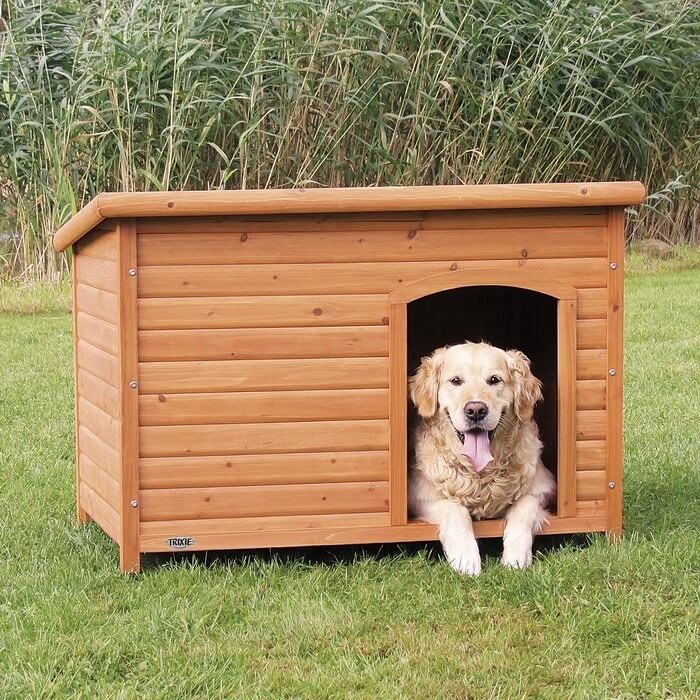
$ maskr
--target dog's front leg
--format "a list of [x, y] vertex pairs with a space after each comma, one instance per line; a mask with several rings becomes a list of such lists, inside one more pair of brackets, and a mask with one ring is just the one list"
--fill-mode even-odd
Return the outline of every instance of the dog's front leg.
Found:
[[446, 500], [439, 500], [428, 503], [423, 503], [421, 517], [438, 525], [440, 540], [449, 563], [458, 573], [477, 576], [481, 573], [481, 561], [477, 542], [474, 535], [471, 517], [467, 509], [456, 503]]
[[525, 495], [512, 505], [506, 514], [504, 531], [502, 563], [507, 567], [517, 569], [528, 568], [533, 562], [532, 548], [534, 535], [538, 533], [546, 520], [546, 513], [540, 504], [540, 500], [536, 497], [531, 495]]

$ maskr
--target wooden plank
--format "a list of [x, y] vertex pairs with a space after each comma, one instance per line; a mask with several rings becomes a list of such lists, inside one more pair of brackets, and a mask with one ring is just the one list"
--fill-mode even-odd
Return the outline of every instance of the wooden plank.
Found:
[[577, 347], [582, 350], [597, 349], [606, 347], [607, 341], [607, 321], [604, 319], [585, 319], [577, 321]]
[[105, 471], [103, 470], [85, 454], [80, 455], [81, 478], [89, 487], [117, 512], [120, 507], [120, 499], [121, 493], [120, 484]]
[[594, 517], [602, 519], [603, 525], [597, 529], [601, 532], [607, 528], [606, 503], [605, 498], [601, 499], [585, 501], [579, 501], [577, 505], [577, 516], [584, 517]]
[[171, 393], [249, 391], [329, 389], [384, 388], [389, 385], [389, 358], [372, 358], [328, 359], [320, 358], [304, 360], [240, 360], [209, 362], [159, 362], [139, 363], [139, 385], [141, 393], [167, 394]]
[[304, 326], [375, 326], [388, 325], [389, 304], [385, 295], [321, 295], [317, 296], [272, 297], [229, 297], [146, 299], [138, 301], [138, 317], [139, 329], [263, 328], [297, 327]]
[[111, 416], [81, 396], [78, 402], [78, 421], [79, 425], [84, 426], [88, 429], [103, 442], [114, 449], [118, 448], [120, 433], [120, 424], [119, 420]]
[[83, 312], [77, 312], [76, 337], [112, 355], [116, 356], [118, 351], [118, 334], [116, 325], [107, 322]]
[[[421, 521], [413, 520], [402, 526], [376, 525], [371, 519], [373, 514], [358, 514], [360, 525], [354, 526], [303, 527], [304, 518], [317, 522], [321, 516], [304, 516], [299, 519], [303, 525], [295, 530], [260, 529], [240, 531], [234, 526], [239, 519], [183, 520], [184, 525], [202, 523], [194, 539], [191, 550], [224, 549], [238, 549], [270, 547], [351, 545], [355, 544], [424, 541], [437, 540], [437, 526]], [[549, 535], [603, 531], [607, 522], [602, 509], [595, 509], [596, 501], [580, 502], [581, 515], [569, 518], [551, 516], [549, 522], [543, 526], [542, 534]], [[181, 522], [176, 520], [142, 524], [141, 551], [156, 552], [169, 551], [165, 539], [173, 534], [172, 528]], [[476, 538], [503, 537], [503, 521], [499, 520], [475, 521], [473, 525]], [[205, 528], [209, 522], [214, 523], [209, 531]], [[264, 519], [273, 525], [275, 519]], [[331, 517], [344, 518], [348, 516], [341, 515]], [[361, 524], [364, 519], [368, 519], [366, 525]]]
[[162, 361], [188, 361], [266, 359], [322, 358], [385, 357], [389, 355], [389, 328], [385, 326], [350, 326], [342, 327], [239, 329], [200, 329], [148, 331], [140, 331], [138, 335], [139, 360], [143, 362]]
[[577, 368], [576, 375], [578, 380], [591, 380], [607, 379], [607, 353], [605, 349], [582, 349], [577, 351], [576, 355], [577, 361]]
[[602, 410], [606, 409], [607, 382], [603, 379], [598, 380], [581, 380], [576, 383], [576, 406], [577, 410]]
[[590, 471], [577, 471], [576, 475], [577, 493], [577, 497], [580, 501], [603, 500], [606, 496], [607, 486], [606, 473], [602, 470], [592, 470]]
[[495, 232], [487, 230], [433, 230], [429, 231], [404, 228], [386, 231], [368, 229], [361, 232], [344, 230], [341, 224], [337, 231], [317, 233], [312, 231], [305, 233], [283, 230], [273, 233], [246, 233], [242, 234], [210, 233], [201, 230], [195, 235], [185, 233], [141, 234], [139, 238], [139, 259], [143, 265], [183, 265], [275, 263], [321, 263], [448, 260], [510, 260], [597, 257], [604, 257], [607, 253], [606, 227], [569, 229], [563, 228], [528, 229], [526, 234], [521, 230], [511, 229]]
[[85, 286], [95, 288], [115, 294], [117, 291], [118, 282], [117, 277], [117, 267], [114, 261], [88, 257], [84, 255], [79, 255], [75, 257], [75, 263], [77, 275], [77, 281]]
[[130, 271], [137, 269], [136, 242], [136, 226], [133, 220], [121, 220], [119, 224], [119, 295], [119, 383], [121, 403], [120, 410], [121, 419], [118, 450], [120, 457], [121, 513], [120, 567], [123, 572], [137, 572], [141, 569], [138, 545], [139, 525], [139, 509], [138, 458], [139, 454], [138, 407], [138, 393], [132, 382], [137, 381], [138, 369], [137, 346], [137, 283]]
[[605, 319], [607, 315], [607, 288], [591, 288], [589, 289], [580, 289], [578, 295], [577, 315], [578, 319]]
[[116, 325], [118, 321], [118, 300], [116, 295], [111, 293], [82, 284], [78, 283], [75, 290], [78, 311], [81, 311], [92, 316]]
[[120, 543], [120, 517], [118, 512], [113, 508], [85, 482], [81, 481], [80, 486], [80, 501], [89, 517], [96, 522], [109, 537], [118, 544]]
[[[75, 444], [74, 448], [75, 462], [74, 472], [75, 476], [75, 484], [76, 518], [79, 523], [85, 523], [89, 521], [90, 517], [83, 505], [81, 499], [80, 453], [81, 449], [80, 423], [78, 412], [78, 405], [80, 397], [80, 390], [78, 384], [78, 376], [79, 370], [77, 346], [77, 339], [78, 335], [77, 328], [78, 307], [76, 294], [72, 295], [72, 320], [74, 344], [73, 363], [73, 384], [74, 390], [73, 415], [75, 430]], [[77, 287], [77, 277], [75, 264], [70, 272], [74, 291]]]
[[144, 458], [140, 460], [140, 488], [145, 489], [172, 488], [194, 488], [228, 486], [275, 485], [299, 483], [322, 483], [364, 481], [386, 481], [389, 477], [389, 450], [354, 452], [292, 453], [269, 455], [235, 455], [191, 457]]
[[344, 484], [312, 484], [276, 486], [265, 486], [204, 489], [160, 489], [155, 491], [141, 490], [141, 517], [143, 521], [156, 521], [180, 519], [188, 520], [209, 518], [281, 516], [384, 512], [388, 511], [388, 482], [355, 482]]
[[117, 260], [118, 250], [115, 222], [109, 222], [112, 230], [107, 230], [102, 227], [97, 228], [86, 234], [76, 243], [74, 255], [113, 261]]
[[609, 251], [608, 256], [610, 261], [608, 285], [609, 293], [608, 326], [608, 338], [607, 342], [609, 371], [607, 376], [608, 382], [607, 411], [608, 447], [608, 462], [607, 481], [613, 486], [607, 490], [608, 533], [616, 539], [622, 536], [622, 475], [623, 453], [623, 329], [624, 263], [625, 250], [624, 237], [624, 211], [622, 207], [611, 207], [609, 211]]
[[248, 392], [142, 395], [139, 401], [140, 424], [144, 426], [153, 425], [183, 425], [233, 423], [250, 423], [296, 421], [384, 419], [389, 418], [389, 389], [372, 389]]
[[201, 537], [213, 535], [221, 537], [219, 548], [226, 548], [225, 537], [241, 533], [285, 532], [291, 530], [321, 530], [389, 526], [389, 519], [386, 512], [373, 512], [369, 513], [356, 513], [277, 516], [218, 518], [213, 518], [186, 520], [181, 519], [145, 522], [141, 524], [140, 537], [143, 547], [153, 546], [170, 547], [166, 541], [169, 537], [186, 535], [197, 540]]
[[146, 234], [182, 232], [194, 234], [203, 231], [210, 233], [271, 233], [283, 230], [299, 232], [331, 232], [340, 229], [362, 232], [367, 230], [426, 229], [490, 230], [516, 227], [524, 229], [549, 227], [564, 228], [586, 228], [607, 226], [607, 212], [596, 207], [582, 208], [552, 208], [497, 210], [468, 209], [464, 210], [372, 211], [368, 212], [305, 214], [276, 214], [272, 213], [256, 215], [190, 217], [149, 217], [139, 221], [139, 231]]
[[586, 441], [578, 441], [576, 444], [576, 464], [578, 470], [595, 470], [606, 469], [608, 457], [607, 448], [607, 442], [604, 440], [590, 440]]
[[117, 386], [119, 381], [118, 368], [118, 360], [115, 356], [104, 351], [82, 340], [78, 340], [76, 347], [77, 362], [78, 368], [88, 372], [94, 376], [113, 386]]
[[607, 411], [576, 411], [576, 438], [579, 441], [594, 440], [605, 440], [607, 437]]
[[145, 426], [139, 430], [141, 457], [194, 456], [242, 454], [271, 454], [293, 452], [311, 452], [385, 450], [389, 448], [389, 431], [388, 420], [365, 420], [361, 421], [327, 421], [259, 424], [175, 426]]
[[557, 405], [558, 427], [557, 458], [557, 513], [565, 517], [575, 515], [576, 489], [573, 474], [576, 456], [575, 445], [575, 407], [576, 397], [575, 393], [576, 379], [575, 352], [577, 326], [576, 321], [577, 304], [575, 299], [559, 299], [557, 303], [557, 382], [558, 390]]
[[119, 391], [113, 386], [84, 370], [79, 368], [77, 379], [77, 385], [79, 389], [79, 396], [87, 400], [109, 415], [116, 420], [119, 420], [120, 402]]
[[101, 470], [108, 474], [117, 482], [120, 476], [119, 461], [119, 456], [116, 450], [105, 442], [86, 427], [81, 425], [79, 428], [79, 439], [81, 452], [98, 465]]
[[406, 525], [408, 516], [407, 481], [408, 449], [407, 424], [407, 406], [408, 402], [407, 381], [407, 308], [405, 304], [392, 304], [390, 319], [391, 338], [390, 343], [391, 352], [390, 387], [391, 394], [390, 403], [390, 449], [391, 453], [390, 474], [390, 512], [392, 525]]

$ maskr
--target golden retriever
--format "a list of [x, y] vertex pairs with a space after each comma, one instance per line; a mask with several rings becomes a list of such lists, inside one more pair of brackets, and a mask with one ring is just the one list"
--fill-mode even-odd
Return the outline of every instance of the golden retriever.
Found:
[[532, 564], [532, 540], [546, 521], [545, 507], [556, 491], [555, 479], [540, 460], [542, 445], [533, 416], [534, 404], [542, 398], [541, 383], [531, 372], [529, 358], [517, 350], [505, 351], [486, 343], [466, 343], [440, 348], [422, 360], [419, 369], [409, 380], [409, 393], [420, 418], [412, 437], [412, 455], [409, 476], [409, 506], [412, 516], [437, 524], [444, 552], [452, 567], [458, 572], [475, 576], [481, 574], [481, 559], [471, 520], [503, 517], [505, 521], [502, 563], [509, 568], [524, 568]]

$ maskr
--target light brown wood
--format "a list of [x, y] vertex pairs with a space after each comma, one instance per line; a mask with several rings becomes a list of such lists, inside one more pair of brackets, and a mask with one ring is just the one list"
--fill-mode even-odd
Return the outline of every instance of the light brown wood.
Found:
[[607, 436], [607, 412], [603, 410], [593, 411], [576, 411], [576, 440], [605, 440]]
[[607, 315], [607, 288], [592, 288], [588, 289], [582, 288], [578, 290], [577, 307], [578, 319], [605, 319]]
[[389, 488], [387, 482], [354, 482], [345, 484], [292, 484], [281, 487], [273, 486], [245, 487], [220, 487], [213, 489], [161, 489], [156, 491], [144, 490], [140, 493], [142, 521], [209, 518], [278, 516], [384, 512], [388, 511]]
[[144, 458], [139, 461], [140, 485], [142, 489], [177, 488], [195, 488], [225, 486], [248, 486], [365, 481], [387, 481], [389, 477], [389, 450], [352, 452], [334, 451], [315, 453], [286, 453], [254, 455], [249, 454], [195, 457]]
[[304, 213], [370, 211], [412, 211], [426, 209], [489, 209], [627, 205], [639, 203], [646, 194], [644, 186], [637, 182], [604, 183], [473, 185], [328, 189], [250, 190], [198, 192], [109, 193], [99, 195], [58, 231], [53, 239], [56, 250], [64, 250], [104, 219], [140, 216], [182, 216], [243, 215], [272, 213]]
[[118, 330], [116, 325], [107, 322], [83, 312], [79, 311], [76, 315], [77, 324], [75, 330], [75, 337], [111, 355], [115, 355], [118, 345]]
[[603, 410], [606, 408], [607, 386], [607, 382], [602, 379], [600, 380], [581, 380], [576, 383], [576, 406], [577, 410]]
[[84, 370], [79, 368], [77, 379], [78, 394], [80, 398], [86, 400], [113, 418], [118, 421], [120, 417], [120, 399], [118, 390], [113, 386]]
[[389, 326], [349, 326], [344, 327], [269, 328], [257, 329], [199, 329], [140, 331], [138, 335], [139, 358], [142, 362], [165, 361], [182, 361], [323, 358], [389, 357]]
[[[456, 236], [454, 231], [370, 230], [360, 233], [341, 229], [333, 232], [300, 234], [282, 229], [277, 234], [175, 233], [177, 222], [173, 222], [174, 231], [167, 234], [144, 234], [139, 237], [139, 258], [142, 265], [215, 265], [295, 263], [374, 263], [386, 261], [419, 262], [441, 260], [468, 260], [477, 261], [559, 259], [590, 257], [605, 258], [606, 229], [540, 229], [527, 232], [532, 238], [525, 239], [519, 230], [500, 231], [497, 235], [488, 230], [461, 232]], [[524, 248], [524, 240], [530, 244]]]
[[86, 482], [81, 479], [80, 484], [80, 501], [90, 516], [112, 540], [119, 544], [121, 539], [120, 518], [119, 513], [107, 503], [107, 501], [99, 494], [94, 491]]
[[607, 487], [606, 476], [605, 471], [600, 470], [582, 471], [576, 471], [577, 496], [580, 501], [595, 500], [605, 499]]
[[96, 493], [100, 495], [108, 505], [118, 512], [120, 505], [121, 490], [119, 481], [114, 478], [83, 453], [80, 455], [81, 463], [81, 479], [86, 484]]
[[576, 406], [576, 367], [575, 356], [577, 324], [576, 323], [577, 307], [574, 289], [574, 298], [560, 299], [557, 304], [557, 323], [558, 337], [557, 341], [558, 431], [557, 456], [557, 513], [564, 517], [575, 516], [576, 486], [573, 476], [576, 462], [575, 428]]
[[623, 308], [624, 282], [624, 210], [620, 207], [610, 209], [610, 236], [608, 257], [611, 262], [609, 267], [608, 352], [609, 371], [607, 376], [608, 384], [607, 409], [608, 449], [608, 464], [607, 479], [612, 488], [607, 488], [607, 514], [608, 520], [607, 531], [614, 539], [622, 536], [622, 474], [623, 452]]
[[589, 440], [587, 441], [578, 441], [576, 444], [576, 459], [577, 469], [582, 470], [591, 470], [606, 469], [607, 465], [607, 442], [604, 440]]
[[84, 313], [105, 321], [116, 325], [118, 321], [118, 302], [117, 295], [78, 283], [75, 289], [75, 293], [79, 310]]
[[605, 319], [585, 319], [577, 321], [577, 347], [582, 350], [596, 349], [605, 348], [607, 341], [607, 323]]
[[389, 378], [389, 358], [346, 358], [333, 359], [320, 358], [304, 360], [242, 360], [211, 362], [159, 362], [139, 363], [139, 384], [141, 393], [168, 393], [248, 391], [325, 389], [388, 388]]
[[607, 375], [607, 352], [603, 349], [582, 349], [577, 351], [577, 379], [582, 380], [595, 380], [606, 379]]
[[293, 452], [307, 452], [385, 450], [389, 447], [389, 429], [388, 420], [346, 420], [314, 422], [206, 425], [193, 425], [184, 430], [179, 426], [145, 426], [140, 429], [139, 438], [141, 457], [188, 456], [242, 454], [270, 454]]
[[[119, 544], [122, 570], [138, 571], [142, 551], [167, 551], [170, 536], [194, 537], [194, 549], [434, 540], [436, 527], [407, 519], [407, 364], [420, 347], [408, 347], [407, 303], [454, 288], [498, 286], [531, 290], [557, 299], [557, 397], [557, 417], [556, 454], [559, 500], [545, 532], [621, 531], [622, 399], [622, 306], [623, 206], [644, 195], [640, 184], [592, 185], [501, 188], [436, 188], [246, 193], [165, 193], [102, 195], [55, 237], [58, 246], [74, 243], [78, 516], [93, 519]], [[539, 341], [518, 309], [521, 324], [475, 317], [477, 323], [535, 347]], [[478, 537], [502, 536], [502, 520], [475, 523]], [[421, 318], [426, 345], [445, 330]], [[545, 329], [541, 343], [552, 343], [552, 329]]]
[[76, 345], [76, 349], [79, 368], [87, 372], [113, 386], [118, 386], [118, 358], [82, 340], [78, 339]]
[[95, 463], [99, 465], [102, 470], [118, 482], [120, 477], [119, 455], [115, 448], [109, 445], [87, 428], [85, 424], [78, 423], [79, 427], [77, 431], [78, 435], [81, 454], [85, 455]]
[[389, 419], [389, 389], [354, 389], [350, 390], [328, 390], [175, 394], [143, 395], [139, 401], [140, 425], [185, 425], [232, 423], [251, 423], [297, 421]]
[[120, 437], [120, 420], [110, 415], [93, 404], [81, 395], [78, 400], [78, 425], [90, 425], [90, 430], [103, 442], [114, 449], [118, 448]]
[[386, 297], [381, 295], [272, 297], [213, 297], [201, 299], [156, 299], [138, 300], [138, 317], [139, 329], [151, 330], [155, 329], [250, 328], [270, 328], [312, 326], [356, 326], [361, 325], [376, 326], [387, 325], [389, 308]]
[[406, 525], [408, 518], [407, 477], [408, 461], [407, 410], [408, 395], [407, 388], [407, 309], [405, 303], [391, 305], [390, 322], [391, 335], [390, 340], [390, 451], [391, 455], [390, 472], [390, 516], [392, 525]]
[[576, 288], [553, 280], [543, 280], [540, 276], [532, 274], [523, 267], [519, 270], [508, 273], [502, 270], [487, 268], [476, 270], [456, 270], [452, 272], [426, 278], [413, 283], [404, 285], [390, 294], [389, 298], [393, 304], [408, 303], [415, 300], [444, 290], [472, 286], [501, 286], [528, 289], [560, 299], [576, 300]]
[[137, 269], [136, 226], [134, 220], [120, 221], [119, 228], [119, 336], [119, 379], [121, 427], [119, 442], [121, 501], [121, 529], [120, 566], [122, 571], [137, 573], [140, 569], [140, 559], [138, 547], [139, 517], [140, 517], [138, 463], [139, 447], [138, 412], [138, 389], [132, 386], [138, 375], [137, 340], [137, 289], [136, 278], [129, 272]]
[[117, 291], [118, 282], [117, 275], [117, 267], [114, 261], [88, 257], [85, 255], [77, 255], [75, 259], [76, 278], [78, 283], [86, 286], [115, 294]]

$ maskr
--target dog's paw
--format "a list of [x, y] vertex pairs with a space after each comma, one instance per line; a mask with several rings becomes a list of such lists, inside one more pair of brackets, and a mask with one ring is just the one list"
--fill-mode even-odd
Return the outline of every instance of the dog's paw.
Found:
[[448, 560], [453, 569], [462, 575], [477, 576], [481, 574], [482, 568], [480, 556], [477, 548], [464, 548], [457, 551], [445, 552]]
[[533, 562], [533, 557], [532, 552], [529, 548], [525, 550], [517, 551], [512, 551], [504, 550], [504, 551], [501, 561], [504, 566], [511, 569], [524, 569], [530, 567]]

